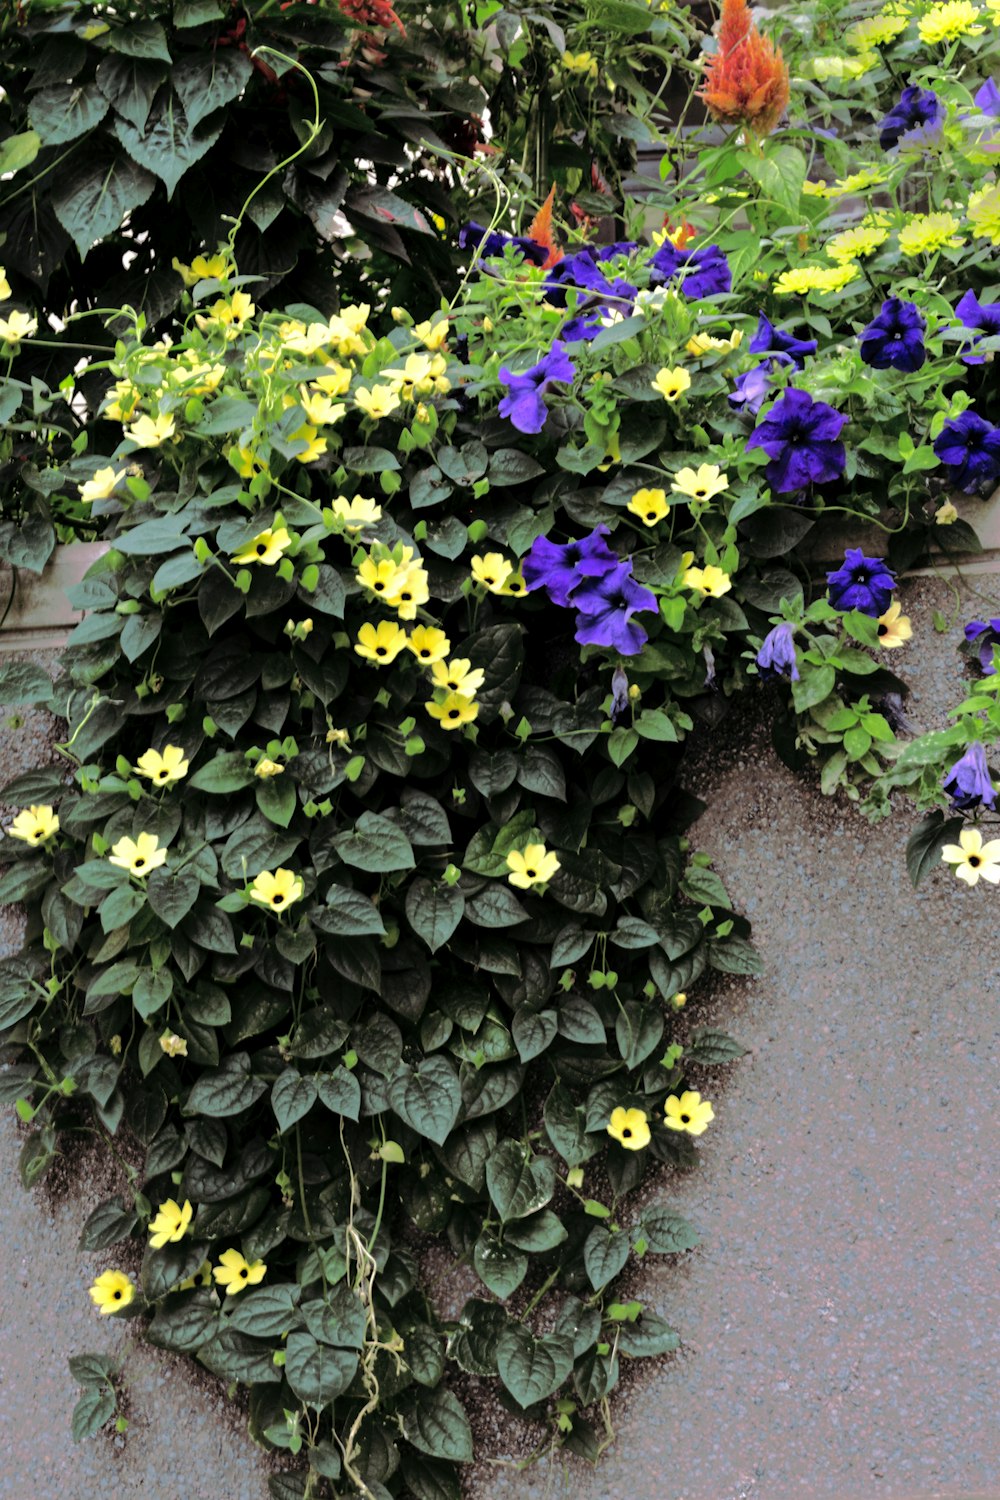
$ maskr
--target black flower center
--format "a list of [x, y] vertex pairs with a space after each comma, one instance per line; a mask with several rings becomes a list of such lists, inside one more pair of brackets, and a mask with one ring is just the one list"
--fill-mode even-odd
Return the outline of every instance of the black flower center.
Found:
[[138, 870], [144, 867], [146, 863], [145, 857], [137, 857], [134, 861], [134, 869]]
[[258, 542], [255, 549], [257, 556], [264, 556], [267, 550], [267, 545], [262, 542]]
[[447, 717], [450, 719], [456, 719], [460, 717], [460, 711], [456, 708], [452, 708], [454, 709], [449, 710]]
[[981, 858], [977, 855], [973, 854], [968, 856], [967, 862], [971, 868], [977, 868], [981, 863]]
[[241, 1278], [246, 1279], [248, 1275], [248, 1268], [240, 1268], [239, 1274]]
[[116, 1289], [113, 1293], [114, 1300], [120, 1300], [122, 1295], [121, 1289]]
[[525, 872], [526, 876], [531, 879], [537, 878], [537, 871], [533, 868], [528, 868]]
[[622, 1132], [622, 1139], [626, 1139], [631, 1138], [633, 1132], [630, 1127], [625, 1127]]
[[272, 901], [272, 905], [277, 906], [283, 904], [285, 897], [279, 893], [273, 896]]
[[380, 646], [376, 648], [375, 653], [378, 656], [385, 656], [387, 653], [387, 648]]
[[687, 1114], [682, 1114], [680, 1117], [682, 1123], [685, 1124], [689, 1123], [691, 1117]]
[[428, 658], [431, 654], [430, 648], [423, 648], [417, 653], [420, 658]]
[[385, 583], [382, 581], [377, 581], [373, 586], [374, 591], [379, 592], [384, 591], [385, 587]]
[[399, 595], [401, 602], [408, 602], [412, 600], [412, 593], [405, 591]]
[[886, 635], [888, 631], [888, 627], [883, 624], [879, 624], [877, 629], [877, 633], [880, 637]]

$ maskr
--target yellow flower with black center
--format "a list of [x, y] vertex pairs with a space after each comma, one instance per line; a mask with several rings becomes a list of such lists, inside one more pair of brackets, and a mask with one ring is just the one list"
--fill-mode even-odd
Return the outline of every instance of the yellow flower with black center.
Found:
[[220, 1263], [214, 1268], [213, 1273], [216, 1283], [225, 1288], [227, 1295], [235, 1295], [247, 1287], [260, 1283], [266, 1272], [266, 1263], [258, 1259], [249, 1263], [237, 1249], [228, 1249], [220, 1254]]
[[664, 1107], [665, 1113], [664, 1123], [667, 1128], [697, 1136], [703, 1134], [709, 1124], [714, 1118], [714, 1111], [710, 1102], [702, 1099], [699, 1091], [685, 1091], [681, 1096], [671, 1095], [666, 1099]]
[[651, 1136], [646, 1114], [642, 1109], [618, 1106], [613, 1110], [607, 1128], [607, 1133], [625, 1149], [634, 1151], [641, 1150], [649, 1144]]
[[527, 593], [527, 586], [521, 571], [517, 570], [508, 574], [501, 588], [494, 591], [501, 596], [508, 597], [521, 597]]
[[543, 843], [532, 843], [525, 846], [524, 851], [510, 850], [506, 857], [509, 874], [507, 878], [511, 885], [521, 889], [529, 889], [534, 886], [551, 880], [561, 866], [556, 853], [547, 850]]
[[90, 1297], [102, 1315], [109, 1315], [124, 1309], [134, 1300], [136, 1289], [134, 1284], [124, 1272], [117, 1270], [107, 1270], [97, 1277], [89, 1290]]
[[671, 484], [671, 490], [698, 501], [708, 501], [728, 488], [728, 474], [724, 472], [716, 465], [703, 463], [696, 470], [686, 466], [677, 472]]
[[205, 279], [221, 279], [227, 272], [227, 258], [221, 254], [217, 254], [211, 257], [195, 256], [189, 266], [182, 263], [175, 256], [172, 261], [172, 268], [180, 274], [186, 287], [192, 287], [199, 281]]
[[193, 1215], [193, 1209], [189, 1200], [185, 1200], [183, 1207], [175, 1199], [168, 1199], [159, 1205], [157, 1213], [148, 1224], [149, 1242], [151, 1249], [159, 1249], [168, 1243], [178, 1243], [188, 1231]]
[[400, 406], [400, 397], [390, 384], [376, 384], [370, 388], [360, 387], [354, 391], [354, 402], [371, 420], [378, 421], [394, 412]]
[[343, 415], [345, 409], [342, 403], [336, 403], [324, 392], [301, 389], [299, 393], [299, 402], [309, 423], [315, 428], [334, 422], [338, 417]]
[[449, 325], [446, 317], [435, 320], [427, 320], [416, 325], [413, 330], [414, 335], [428, 349], [435, 351], [440, 350], [446, 341], [449, 330]]
[[294, 455], [296, 461], [305, 464], [313, 462], [327, 451], [327, 441], [325, 437], [318, 436], [316, 427], [307, 422], [290, 435], [290, 440], [296, 442], [302, 442], [306, 445], [303, 450]]
[[338, 397], [348, 393], [353, 373], [349, 367], [333, 362], [328, 372], [311, 380], [310, 385], [328, 397]]
[[396, 621], [382, 621], [377, 624], [365, 623], [360, 628], [354, 649], [361, 657], [378, 665], [387, 665], [394, 661], [407, 644], [407, 634]]
[[118, 485], [128, 472], [124, 469], [116, 471], [112, 465], [97, 469], [91, 478], [78, 486], [81, 503], [89, 503], [110, 498]]
[[480, 706], [471, 698], [460, 692], [448, 692], [443, 698], [426, 703], [426, 708], [429, 715], [438, 721], [444, 730], [456, 730], [476, 719]]
[[154, 785], [168, 785], [185, 777], [189, 769], [189, 762], [180, 746], [166, 745], [161, 753], [153, 749], [148, 750], [139, 757], [133, 769], [138, 775], [150, 779]]
[[878, 620], [879, 646], [889, 649], [900, 647], [913, 637], [912, 627], [909, 618], [901, 614], [902, 606], [898, 600], [894, 600], [886, 611]]
[[283, 773], [285, 769], [284, 765], [263, 755], [254, 768], [254, 776], [263, 779], [271, 779]]
[[474, 555], [471, 560], [471, 571], [473, 579], [484, 586], [489, 592], [500, 593], [508, 576], [514, 571], [512, 563], [498, 552], [489, 552], [483, 555]]
[[37, 319], [14, 309], [6, 318], [0, 319], [0, 341], [12, 348], [18, 346], [23, 339], [33, 336], [37, 331], [38, 326]]
[[168, 1028], [159, 1038], [159, 1045], [164, 1054], [170, 1057], [181, 1056], [187, 1057], [187, 1041]]
[[709, 565], [703, 568], [689, 566], [683, 574], [681, 581], [684, 586], [693, 589], [704, 597], [720, 598], [732, 588], [732, 582], [730, 576], [715, 565]]
[[634, 493], [627, 507], [628, 511], [634, 514], [648, 527], [655, 525], [669, 514], [670, 506], [667, 502], [665, 491], [661, 488], [642, 488]]
[[435, 687], [451, 692], [459, 693], [471, 699], [482, 686], [485, 676], [485, 670], [480, 668], [472, 669], [470, 660], [465, 658], [457, 658], [446, 662], [436, 662], [432, 664], [432, 677]]
[[155, 835], [144, 832], [139, 834], [136, 840], [126, 837], [116, 842], [112, 847], [109, 863], [126, 870], [133, 878], [144, 878], [153, 870], [163, 865], [167, 857], [167, 848], [161, 848]]
[[676, 402], [691, 387], [691, 377], [683, 367], [668, 368], [664, 367], [660, 369], [652, 382], [652, 388], [660, 394], [667, 401], [671, 403]]
[[446, 659], [451, 645], [450, 641], [443, 631], [436, 627], [419, 626], [414, 628], [406, 642], [407, 647], [419, 661], [425, 665], [431, 665]]
[[282, 911], [304, 895], [304, 882], [293, 871], [280, 867], [274, 872], [262, 871], [255, 877], [250, 890], [251, 899], [270, 906], [274, 911]]
[[373, 499], [359, 496], [349, 499], [343, 496], [337, 496], [333, 501], [330, 508], [341, 523], [344, 530], [351, 534], [359, 533], [364, 527], [376, 524], [381, 518], [383, 513], [381, 507]]
[[176, 425], [172, 415], [164, 413], [153, 418], [147, 415], [140, 416], [126, 431], [125, 435], [143, 449], [155, 449], [175, 435]]
[[212, 1286], [212, 1268], [210, 1262], [206, 1259], [198, 1271], [178, 1284], [175, 1291], [193, 1290]]
[[992, 884], [1000, 884], [1000, 840], [983, 841], [981, 832], [975, 828], [967, 828], [960, 831], [958, 844], [946, 844], [942, 850], [942, 860], [953, 866], [955, 875], [971, 887], [976, 885], [981, 878]]
[[32, 805], [17, 814], [6, 831], [8, 836], [23, 841], [31, 847], [36, 847], [50, 839], [59, 831], [60, 824], [58, 816], [51, 805]]
[[231, 555], [231, 561], [242, 566], [253, 564], [273, 566], [279, 562], [284, 552], [291, 545], [291, 538], [285, 527], [274, 529], [268, 529], [256, 535], [237, 552]]
[[358, 582], [378, 597], [386, 599], [393, 589], [401, 570], [398, 564], [391, 558], [374, 559], [366, 556], [355, 575]]
[[429, 602], [429, 581], [427, 571], [414, 562], [397, 574], [395, 581], [386, 594], [386, 602], [395, 608], [401, 620], [409, 621], [415, 619], [417, 608]]

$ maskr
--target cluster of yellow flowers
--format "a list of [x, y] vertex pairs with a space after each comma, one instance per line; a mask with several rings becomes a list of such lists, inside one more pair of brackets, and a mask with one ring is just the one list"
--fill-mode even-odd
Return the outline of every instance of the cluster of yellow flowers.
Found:
[[[703, 463], [696, 470], [686, 466], [678, 470], [671, 483], [671, 493], [682, 496], [689, 501], [704, 504], [727, 489], [729, 481], [728, 476], [716, 465]], [[668, 516], [671, 508], [666, 491], [661, 487], [641, 488], [633, 494], [626, 508], [646, 526], [651, 527]]]
[[[0, 317], [0, 342], [7, 356], [16, 353], [21, 341], [36, 334], [38, 326], [37, 320], [29, 315], [15, 309], [5, 317]], [[12, 293], [4, 267], [0, 266], [0, 302], [10, 300]]]
[[[679, 1096], [671, 1095], [665, 1100], [663, 1124], [666, 1128], [695, 1136], [703, 1134], [714, 1117], [714, 1111], [710, 1101], [702, 1099], [699, 1091], [685, 1091]], [[647, 1113], [640, 1108], [619, 1106], [613, 1109], [606, 1132], [625, 1149], [635, 1151], [642, 1150], [650, 1143], [651, 1133]]]

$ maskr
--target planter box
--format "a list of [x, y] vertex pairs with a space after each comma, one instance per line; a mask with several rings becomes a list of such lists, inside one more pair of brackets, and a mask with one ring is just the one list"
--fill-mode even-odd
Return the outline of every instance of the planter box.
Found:
[[83, 613], [71, 608], [66, 592], [80, 582], [93, 563], [109, 549], [109, 543], [81, 543], [58, 545], [42, 574], [38, 574], [0, 564], [0, 613], [4, 608], [11, 589], [14, 595], [0, 631], [0, 654], [62, 647]]
[[[1000, 570], [1000, 487], [984, 501], [960, 494], [951, 497], [961, 519], [972, 527], [982, 543], [983, 554], [963, 554], [938, 561], [934, 567], [918, 567], [908, 570], [908, 576], [926, 576], [955, 570], [956, 564], [963, 572], [994, 573]], [[868, 556], [884, 556], [888, 548], [888, 535], [876, 526], [854, 522], [848, 517], [833, 515], [820, 521], [799, 546], [799, 553], [819, 575], [823, 564], [840, 562], [847, 547], [860, 547]]]

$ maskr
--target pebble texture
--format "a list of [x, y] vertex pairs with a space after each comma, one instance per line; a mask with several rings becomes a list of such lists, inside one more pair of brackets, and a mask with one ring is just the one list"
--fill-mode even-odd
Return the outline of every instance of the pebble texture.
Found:
[[[700, 1141], [701, 1171], [657, 1177], [648, 1196], [689, 1216], [703, 1233], [703, 1246], [680, 1259], [649, 1257], [636, 1276], [634, 1291], [681, 1330], [683, 1349], [669, 1360], [634, 1366], [612, 1406], [618, 1438], [596, 1472], [574, 1461], [519, 1472], [501, 1461], [525, 1450], [523, 1429], [490, 1403], [475, 1402], [481, 1461], [466, 1482], [469, 1500], [610, 1500], [998, 1500], [1000, 1451], [996, 1422], [997, 1357], [995, 1049], [1000, 935], [997, 889], [966, 890], [942, 870], [913, 893], [902, 860], [911, 819], [904, 807], [875, 829], [778, 763], [753, 715], [737, 713], [700, 746], [687, 783], [712, 804], [691, 835], [713, 858], [737, 906], [751, 918], [768, 973], [756, 982], [725, 980], [693, 990], [684, 1023], [722, 1026], [752, 1049], [748, 1059], [698, 1080], [715, 1102], [716, 1120]], [[94, 1496], [256, 1500], [266, 1494], [264, 1468], [217, 1383], [192, 1373], [192, 1365], [137, 1346], [128, 1359], [132, 1427], [123, 1447], [103, 1438], [74, 1450], [67, 1431], [74, 1395], [65, 1353], [132, 1343], [126, 1328], [98, 1325], [85, 1300], [92, 1267], [74, 1248], [80, 1221], [105, 1189], [86, 1163], [61, 1201], [23, 1193], [15, 1178], [16, 1131], [7, 1117], [0, 1138], [0, 1496], [87, 1500]], [[955, 630], [935, 636], [931, 610], [952, 608], [947, 584], [921, 579], [903, 591], [917, 639], [891, 661], [914, 686], [908, 710], [920, 730], [939, 726], [963, 689], [956, 642], [962, 619], [998, 609], [969, 596]], [[20, 731], [3, 757], [12, 774], [45, 747]]]

